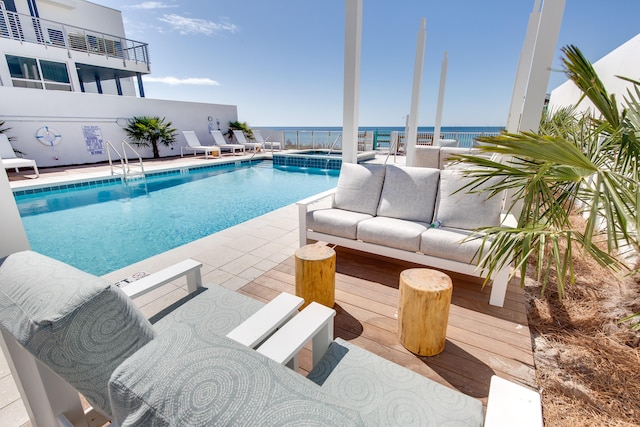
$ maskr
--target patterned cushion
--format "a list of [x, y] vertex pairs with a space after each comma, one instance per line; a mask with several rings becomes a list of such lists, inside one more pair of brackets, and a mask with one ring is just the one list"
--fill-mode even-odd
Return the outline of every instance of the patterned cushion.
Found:
[[191, 324], [200, 334], [207, 335], [215, 334], [225, 335], [239, 325], [262, 307], [264, 303], [223, 287], [215, 285], [208, 285], [203, 291], [194, 293], [186, 297], [187, 301], [177, 308], [171, 307], [167, 309], [168, 313], [153, 325], [158, 334], [162, 334], [181, 324]]
[[329, 350], [307, 377], [313, 381], [334, 397], [358, 410], [367, 426], [419, 425], [424, 426], [483, 426], [483, 408], [480, 401], [444, 386], [338, 338], [330, 345]]
[[315, 384], [293, 371], [252, 350], [224, 337], [213, 334], [200, 334], [193, 325], [185, 323], [175, 325], [143, 348], [117, 368], [109, 384], [111, 400], [116, 422], [118, 426], [211, 426], [215, 425], [236, 426], [339, 426], [364, 425], [359, 414], [344, 403], [330, 396]]
[[440, 171], [440, 187], [436, 212], [433, 220], [439, 220], [446, 227], [470, 230], [486, 226], [498, 226], [500, 222], [500, 217], [502, 202], [501, 198], [497, 196], [488, 198], [489, 192], [473, 193], [467, 193], [468, 189], [458, 190], [468, 183], [471, 178], [464, 177], [461, 171], [453, 169]]
[[376, 164], [370, 165], [362, 165], [343, 162], [335, 194], [333, 207], [346, 210], [363, 213], [371, 215], [376, 215], [378, 205], [385, 175], [385, 166]]
[[16, 338], [26, 349], [82, 393], [93, 406], [110, 416], [107, 386], [110, 375], [120, 363], [154, 338], [155, 332], [139, 310], [121, 290], [102, 279], [83, 272], [65, 264], [31, 251], [26, 251], [13, 254], [6, 258], [0, 267], [0, 325]]
[[377, 216], [382, 216], [413, 221], [418, 221], [430, 223], [433, 217], [439, 182], [439, 169], [412, 167], [403, 167], [388, 165], [386, 170], [383, 188], [377, 212]]

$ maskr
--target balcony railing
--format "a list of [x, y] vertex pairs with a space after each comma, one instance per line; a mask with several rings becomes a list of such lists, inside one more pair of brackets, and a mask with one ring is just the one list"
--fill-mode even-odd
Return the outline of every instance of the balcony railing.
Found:
[[148, 45], [143, 43], [116, 36], [33, 17], [33, 16], [16, 13], [1, 9], [0, 14], [0, 37], [26, 42], [61, 48], [121, 59], [149, 65]]

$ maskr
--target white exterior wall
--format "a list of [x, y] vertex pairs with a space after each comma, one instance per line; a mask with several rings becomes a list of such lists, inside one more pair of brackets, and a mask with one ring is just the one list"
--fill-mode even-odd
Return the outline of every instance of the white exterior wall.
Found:
[[[237, 121], [237, 106], [231, 105], [211, 104], [116, 96], [7, 87], [0, 87], [0, 121], [6, 121], [5, 126], [12, 128], [5, 134], [16, 139], [12, 143], [14, 148], [24, 153], [25, 157], [36, 160], [39, 167], [87, 164], [108, 161], [107, 154], [91, 155], [86, 148], [83, 132], [83, 126], [99, 126], [104, 141], [109, 140], [119, 148], [121, 140], [128, 139], [123, 127], [127, 125], [127, 120], [135, 116], [155, 116], [164, 117], [178, 130], [192, 130], [196, 132], [202, 144], [209, 145], [213, 143], [208, 126], [215, 126], [218, 118], [222, 130], [226, 131], [228, 121]], [[36, 137], [36, 133], [42, 126], [50, 126], [62, 136], [58, 144], [53, 147], [42, 144]], [[180, 131], [175, 142], [171, 147], [159, 146], [160, 156], [172, 156], [179, 155], [181, 146], [187, 145]], [[153, 156], [151, 148], [142, 147], [138, 150], [143, 157], [149, 158]]]
[[[627, 89], [632, 88], [632, 84], [615, 76], [622, 76], [637, 80], [640, 80], [640, 33], [638, 35], [614, 50], [593, 64], [594, 68], [598, 74], [608, 92], [616, 95], [618, 103], [622, 103], [627, 93]], [[550, 111], [554, 111], [561, 107], [576, 104], [581, 96], [581, 92], [572, 81], [567, 81], [552, 91], [550, 96], [549, 107]], [[588, 109], [593, 109], [593, 104], [585, 98], [578, 107], [579, 111], [585, 111]]]

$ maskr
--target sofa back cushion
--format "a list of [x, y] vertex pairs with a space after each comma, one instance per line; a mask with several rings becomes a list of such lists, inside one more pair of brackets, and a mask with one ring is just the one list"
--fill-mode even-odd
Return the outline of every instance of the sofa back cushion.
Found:
[[[440, 186], [436, 211], [434, 219], [441, 221], [443, 227], [447, 227], [471, 230], [486, 226], [498, 226], [500, 222], [500, 216], [502, 205], [502, 200], [500, 196], [489, 197], [489, 191], [469, 194], [471, 188], [459, 190], [470, 182], [471, 178], [464, 177], [463, 171], [454, 169], [440, 170]], [[488, 183], [477, 189], [490, 187], [494, 181], [490, 180]]]
[[333, 204], [334, 208], [342, 209], [372, 215], [376, 214], [385, 175], [385, 166], [377, 164], [371, 165], [362, 165], [342, 162], [342, 165]]
[[440, 165], [440, 147], [436, 146], [416, 146], [415, 150], [413, 166], [416, 167], [423, 167], [439, 169]]
[[431, 168], [388, 165], [386, 169], [384, 183], [376, 215], [381, 216], [428, 223], [432, 221], [439, 181], [440, 170]]
[[31, 251], [14, 253], [0, 262], [0, 325], [7, 331], [26, 349], [84, 395], [90, 403], [107, 415], [111, 415], [108, 394], [108, 380], [115, 368], [131, 355], [154, 338], [155, 333], [151, 325], [128, 297], [118, 288], [103, 279], [83, 272], [63, 263]]

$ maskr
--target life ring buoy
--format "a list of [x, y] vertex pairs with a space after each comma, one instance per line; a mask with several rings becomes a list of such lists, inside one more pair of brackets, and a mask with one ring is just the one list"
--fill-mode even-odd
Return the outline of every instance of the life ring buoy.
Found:
[[62, 136], [59, 132], [51, 127], [47, 126], [43, 126], [37, 130], [36, 134], [36, 138], [43, 144], [49, 146], [53, 146], [59, 143]]

